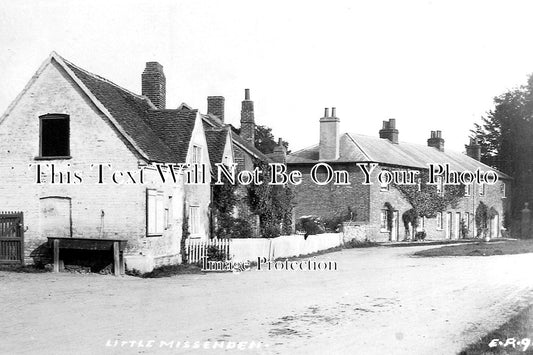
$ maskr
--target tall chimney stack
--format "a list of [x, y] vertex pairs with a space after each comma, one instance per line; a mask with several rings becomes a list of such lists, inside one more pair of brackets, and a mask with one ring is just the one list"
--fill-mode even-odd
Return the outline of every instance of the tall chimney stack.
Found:
[[255, 141], [255, 127], [254, 106], [254, 102], [250, 100], [250, 90], [245, 88], [245, 98], [243, 102], [242, 100], [241, 119], [240, 136], [253, 146]]
[[340, 126], [340, 119], [336, 115], [336, 109], [332, 107], [332, 116], [329, 116], [329, 110], [327, 107], [324, 112], [324, 117], [320, 118], [320, 131], [319, 154], [319, 160], [335, 160], [339, 158]]
[[208, 102], [207, 113], [213, 115], [217, 117], [223, 122], [224, 120], [225, 98], [222, 96], [208, 96], [207, 99]]
[[165, 109], [166, 105], [166, 79], [163, 70], [163, 66], [157, 62], [146, 62], [146, 66], [142, 74], [142, 95], [148, 97], [153, 104], [157, 109]]
[[476, 138], [472, 138], [471, 136], [469, 145], [465, 145], [466, 151], [467, 156], [479, 161], [481, 160], [481, 145], [479, 144], [479, 140]]
[[433, 147], [441, 151], [444, 151], [444, 145], [445, 141], [442, 137], [442, 132], [439, 130], [435, 131], [431, 131], [431, 135], [429, 139], [427, 140], [427, 144], [429, 147]]
[[398, 144], [399, 131], [396, 128], [396, 119], [392, 118], [387, 121], [383, 121], [383, 126], [379, 133], [380, 138], [384, 139], [388, 139], [391, 143], [396, 144]]

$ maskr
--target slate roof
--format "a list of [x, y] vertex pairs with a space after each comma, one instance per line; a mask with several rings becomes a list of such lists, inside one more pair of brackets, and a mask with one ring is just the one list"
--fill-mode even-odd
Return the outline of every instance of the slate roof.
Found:
[[[226, 140], [228, 133], [227, 127], [223, 127], [219, 128], [205, 128], [206, 137], [209, 153], [210, 161], [213, 168], [216, 163], [221, 163], [223, 158], [224, 149], [226, 144]], [[204, 123], [204, 128], [206, 126]]]
[[91, 73], [58, 56], [65, 64], [107, 110], [124, 131], [145, 154], [150, 161], [158, 162], [179, 163], [185, 162], [197, 112], [183, 105], [177, 110], [156, 110], [152, 103], [146, 97], [135, 94], [97, 75]]
[[[474, 171], [478, 168], [485, 171], [490, 170], [497, 172], [500, 178], [510, 178], [509, 176], [490, 167], [464, 154], [458, 152], [447, 150], [443, 152], [435, 148], [424, 145], [404, 142], [393, 144], [387, 139], [351, 133], [345, 133], [340, 138], [340, 147], [339, 158], [333, 162], [374, 162], [386, 165], [406, 167], [410, 168], [427, 169], [429, 164], [443, 164], [448, 163], [451, 170], [458, 171]], [[317, 145], [287, 155], [287, 164], [313, 164], [319, 162], [319, 146]]]

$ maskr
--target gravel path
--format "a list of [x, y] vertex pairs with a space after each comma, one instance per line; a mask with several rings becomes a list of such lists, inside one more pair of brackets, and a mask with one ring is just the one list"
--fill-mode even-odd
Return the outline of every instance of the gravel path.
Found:
[[0, 272], [0, 354], [33, 353], [47, 354], [166, 353], [221, 353], [221, 349], [191, 349], [195, 346], [213, 347], [215, 341], [225, 341], [222, 346], [253, 346], [251, 350], [224, 349], [227, 353], [385, 354], [453, 354], [507, 320], [521, 308], [533, 302], [533, 254], [503, 256], [422, 258], [411, 256], [413, 252], [429, 247], [412, 247], [394, 248], [379, 248], [346, 250], [321, 256], [316, 259], [336, 261], [338, 271], [252, 271], [236, 274], [185, 275], [162, 279], [116, 278], [112, 276], [63, 274], [21, 274]]

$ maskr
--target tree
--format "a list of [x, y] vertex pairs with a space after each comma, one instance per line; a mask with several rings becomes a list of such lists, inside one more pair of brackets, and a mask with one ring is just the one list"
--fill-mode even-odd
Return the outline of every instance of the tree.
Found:
[[[272, 133], [272, 129], [266, 126], [260, 125], [255, 125], [255, 135], [254, 144], [256, 148], [264, 154], [269, 154], [273, 152], [278, 143]], [[282, 140], [282, 143], [287, 150], [287, 154], [291, 152], [288, 150], [289, 142]], [[235, 129], [238, 135], [240, 133], [240, 129]]]
[[484, 116], [481, 124], [476, 123], [472, 132], [480, 141], [482, 148], [481, 161], [486, 164], [499, 170], [513, 177], [513, 185], [512, 200], [513, 213], [515, 217], [526, 201], [533, 201], [533, 75], [528, 78], [528, 84], [500, 95], [494, 98], [495, 107]]

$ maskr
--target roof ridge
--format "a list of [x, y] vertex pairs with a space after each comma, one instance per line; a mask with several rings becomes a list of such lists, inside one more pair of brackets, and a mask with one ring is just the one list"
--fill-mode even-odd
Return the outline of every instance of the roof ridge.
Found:
[[102, 81], [115, 87], [127, 93], [140, 99], [145, 100], [155, 107], [147, 97], [141, 94], [142, 95], [140, 95], [129, 90], [101, 76], [94, 73], [90, 72], [85, 69], [82, 68], [59, 55], [59, 54], [56, 53], [54, 54], [61, 58], [64, 62], [72, 66], [90, 76], [91, 76], [96, 79]]
[[306, 147], [294, 152], [292, 152], [289, 154], [287, 155], [297, 155], [295, 154], [312, 148], [320, 146], [318, 145], [320, 144], [316, 144]]
[[357, 146], [364, 155], [365, 157], [371, 161], [373, 160], [367, 153], [355, 140], [350, 133], [346, 132], [345, 134], [349, 137], [352, 142]]

